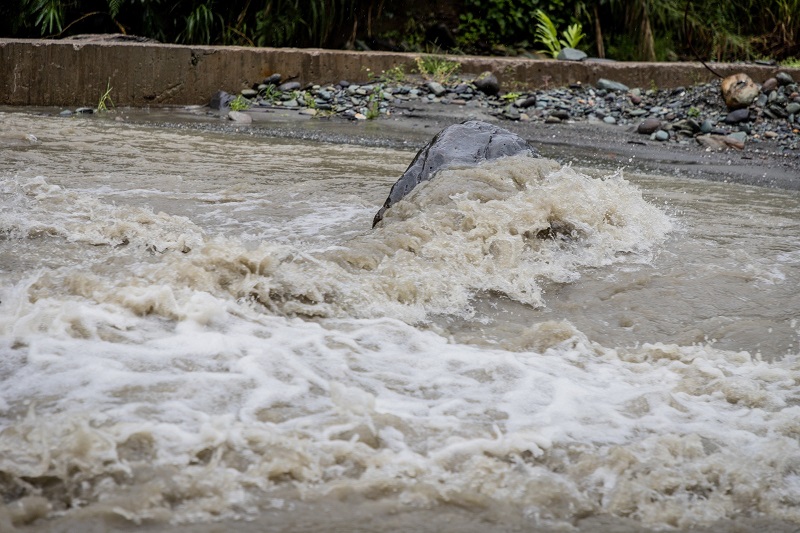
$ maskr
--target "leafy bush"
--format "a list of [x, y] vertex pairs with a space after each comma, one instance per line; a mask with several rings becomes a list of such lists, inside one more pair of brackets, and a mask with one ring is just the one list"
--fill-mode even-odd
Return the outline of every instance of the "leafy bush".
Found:
[[[491, 46], [502, 43], [514, 44], [532, 41], [532, 25], [537, 9], [542, 5], [546, 5], [552, 12], [564, 13], [564, 0], [556, 0], [548, 2], [543, 0], [464, 0], [464, 12], [460, 15], [459, 38], [460, 43], [465, 46], [474, 46], [481, 43]], [[556, 22], [563, 24], [563, 20], [559, 17]]]

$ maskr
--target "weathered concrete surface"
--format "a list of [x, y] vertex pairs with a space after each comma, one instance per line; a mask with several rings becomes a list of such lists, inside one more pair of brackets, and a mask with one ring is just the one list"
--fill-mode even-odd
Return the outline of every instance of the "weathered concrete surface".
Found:
[[[306, 49], [284, 49], [171, 45], [155, 43], [62, 40], [56, 41], [0, 39], [0, 105], [70, 106], [95, 104], [109, 82], [113, 88], [112, 96], [116, 105], [133, 106], [205, 104], [212, 93], [221, 89], [232, 93], [249, 86], [276, 72], [302, 82], [366, 81], [369, 72], [378, 73], [401, 64], [410, 72], [417, 54]], [[573, 83], [595, 84], [599, 78], [613, 79], [632, 87], [650, 88], [653, 84], [660, 88], [683, 86], [710, 81], [714, 76], [699, 63], [646, 63], [580, 62], [463, 56], [450, 56], [462, 63], [462, 73], [477, 74], [488, 69], [497, 75], [504, 89], [535, 88], [562, 86]], [[790, 72], [795, 79], [800, 79], [800, 70], [752, 65], [715, 64], [713, 68], [723, 76], [743, 72], [759, 83], [781, 70]]]

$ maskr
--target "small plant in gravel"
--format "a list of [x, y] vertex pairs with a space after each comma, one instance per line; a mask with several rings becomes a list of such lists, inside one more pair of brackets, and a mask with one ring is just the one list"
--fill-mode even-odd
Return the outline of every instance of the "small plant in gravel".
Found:
[[455, 74], [460, 70], [461, 66], [459, 62], [450, 60], [440, 56], [420, 56], [415, 59], [418, 72], [427, 79], [440, 83], [444, 83], [448, 81], [451, 76]]
[[281, 95], [281, 93], [275, 85], [268, 85], [260, 94], [263, 99], [271, 103], [278, 99]]
[[403, 65], [397, 65], [383, 72], [380, 78], [384, 81], [388, 83], [402, 83], [406, 80], [406, 76], [405, 69]]
[[503, 99], [507, 101], [514, 101], [518, 99], [522, 96], [521, 93], [515, 92], [509, 92], [502, 96], [502, 100]]
[[694, 118], [698, 117], [701, 113], [700, 111], [697, 107], [691, 106], [687, 111], [687, 116]]
[[369, 96], [369, 98], [365, 114], [366, 118], [370, 120], [378, 118], [380, 113], [379, 109], [379, 105], [378, 98], [375, 91]]
[[97, 107], [97, 113], [107, 112], [110, 108], [107, 106], [115, 107], [113, 102], [110, 96], [112, 89], [110, 85], [110, 80], [109, 78], [105, 92], [100, 96]]
[[241, 95], [239, 95], [229, 103], [229, 106], [232, 111], [243, 111], [249, 108], [251, 104], [246, 98]]

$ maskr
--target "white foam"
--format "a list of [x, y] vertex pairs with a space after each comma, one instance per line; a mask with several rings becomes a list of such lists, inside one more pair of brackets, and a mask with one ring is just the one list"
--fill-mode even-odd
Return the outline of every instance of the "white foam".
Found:
[[[382, 228], [327, 245], [265, 242], [253, 247], [234, 236], [204, 233], [189, 219], [109, 204], [90, 194], [52, 186], [42, 179], [5, 184], [16, 216], [2, 219], [5, 233], [28, 247], [38, 227], [52, 228], [52, 239], [88, 245], [130, 243], [117, 250], [124, 269], [72, 256], [73, 263], [16, 273], [0, 287], [0, 484], [6, 494], [44, 494], [56, 514], [75, 506], [107, 506], [131, 520], [170, 517], [181, 522], [252, 513], [273, 505], [275, 495], [291, 486], [305, 499], [390, 496], [411, 507], [448, 503], [470, 508], [493, 508], [563, 526], [589, 514], [629, 517], [645, 525], [686, 527], [759, 514], [799, 522], [800, 410], [797, 394], [800, 360], [796, 352], [774, 362], [704, 344], [688, 346], [642, 342], [637, 349], [598, 345], [567, 321], [542, 320], [490, 346], [466, 344], [414, 325], [436, 313], [466, 316], [477, 291], [496, 291], [526, 305], [547, 306], [542, 282], [569, 282], [602, 265], [648, 263], [673, 226], [669, 217], [643, 200], [639, 191], [618, 175], [596, 180], [546, 161], [506, 160], [492, 166], [440, 176], [391, 209]], [[109, 230], [122, 219], [127, 219], [124, 231]], [[358, 206], [340, 216], [352, 221]]]

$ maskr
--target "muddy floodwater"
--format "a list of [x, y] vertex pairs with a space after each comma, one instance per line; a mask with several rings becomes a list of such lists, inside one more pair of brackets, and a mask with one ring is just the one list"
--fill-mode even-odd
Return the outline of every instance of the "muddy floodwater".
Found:
[[390, 209], [375, 230], [371, 220], [414, 152], [128, 125], [109, 120], [1, 113], [0, 137], [0, 531], [488, 531], [797, 530], [800, 522], [800, 193], [608, 170], [546, 159], [511, 158], [442, 173]]

